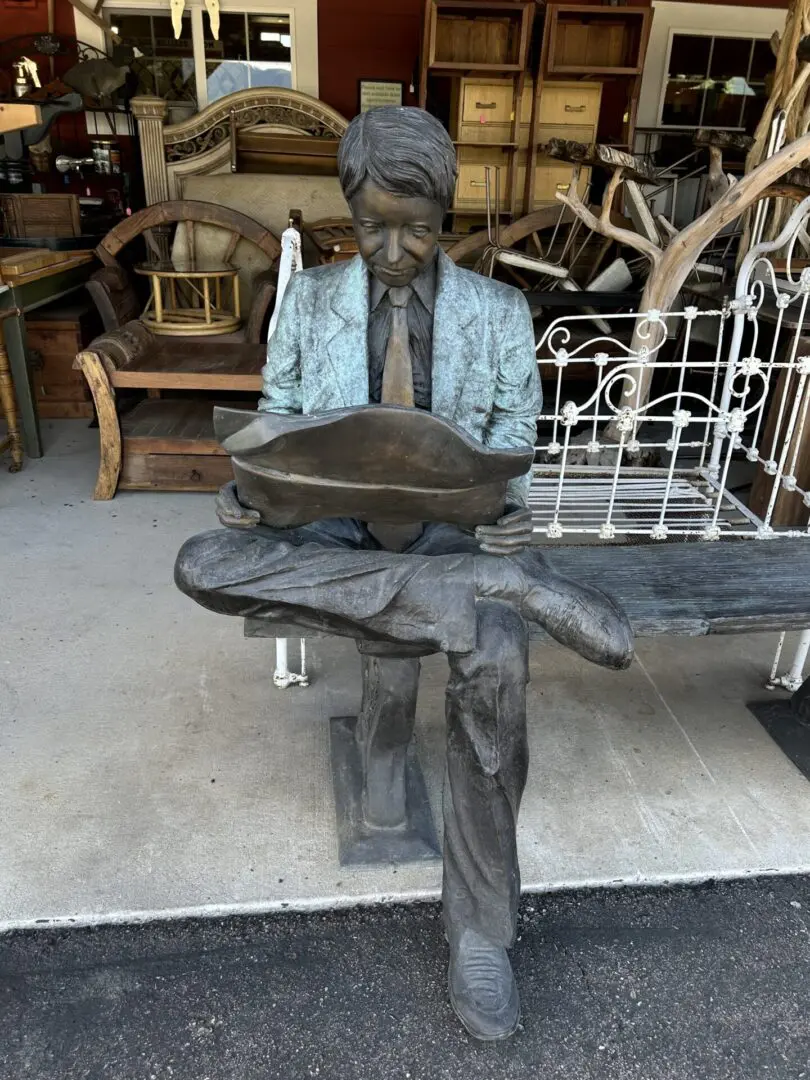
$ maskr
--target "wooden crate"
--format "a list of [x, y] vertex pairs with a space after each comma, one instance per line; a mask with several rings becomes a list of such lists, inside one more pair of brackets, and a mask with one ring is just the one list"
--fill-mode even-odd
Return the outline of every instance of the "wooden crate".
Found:
[[49, 305], [30, 314], [26, 319], [26, 333], [38, 411], [41, 418], [93, 418], [94, 410], [91, 395], [83, 375], [71, 368], [76, 356], [100, 330], [98, 317], [92, 305], [81, 303]]
[[0, 206], [5, 224], [5, 231], [11, 238], [73, 237], [81, 234], [79, 198], [71, 194], [43, 195], [21, 194], [0, 196]]

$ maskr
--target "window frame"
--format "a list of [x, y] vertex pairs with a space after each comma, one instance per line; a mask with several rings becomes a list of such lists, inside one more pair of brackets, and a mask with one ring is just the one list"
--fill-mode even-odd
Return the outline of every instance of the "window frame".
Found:
[[[746, 31], [732, 31], [724, 30], [719, 32], [711, 30], [682, 30], [670, 26], [660, 88], [656, 126], [667, 131], [676, 132], [697, 131], [703, 124], [703, 118], [706, 106], [706, 95], [704, 91], [699, 122], [694, 125], [664, 124], [663, 117], [667, 87], [671, 74], [669, 70], [674, 39], [676, 35], [707, 38], [711, 41], [708, 65], [711, 66], [715, 40], [719, 38], [731, 38], [749, 41], [751, 45], [747, 77], [750, 73], [750, 68], [753, 61], [753, 46], [756, 41], [768, 41], [770, 36]], [[729, 131], [741, 132], [746, 129], [742, 126], [722, 128]]]
[[[653, 0], [653, 17], [641, 85], [636, 120], [637, 128], [659, 128], [673, 33], [719, 37], [770, 38], [774, 31], [784, 32], [786, 13], [784, 8], [743, 7], [726, 4], [696, 3], [679, 0]], [[731, 15], [740, 27], [732, 34], [728, 29]], [[667, 127], [668, 131], [677, 132], [677, 127]]]

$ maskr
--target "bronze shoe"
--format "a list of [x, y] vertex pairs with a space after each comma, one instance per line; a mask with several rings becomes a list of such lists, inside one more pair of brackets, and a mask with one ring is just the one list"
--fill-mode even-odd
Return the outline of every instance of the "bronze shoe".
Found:
[[452, 1007], [462, 1024], [472, 1037], [484, 1041], [494, 1041], [508, 1038], [516, 1031], [520, 1020], [520, 1005], [518, 991], [506, 949], [501, 945], [492, 942], [472, 929], [466, 928], [450, 936], [449, 994]]

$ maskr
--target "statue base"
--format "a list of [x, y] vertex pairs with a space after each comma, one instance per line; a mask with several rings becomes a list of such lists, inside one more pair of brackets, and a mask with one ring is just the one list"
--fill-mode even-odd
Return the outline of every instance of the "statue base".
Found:
[[433, 861], [441, 858], [441, 852], [422, 773], [412, 740], [408, 748], [405, 767], [406, 817], [402, 824], [394, 827], [378, 827], [368, 823], [363, 813], [363, 792], [364, 780], [361, 751], [356, 738], [357, 717], [334, 717], [330, 723], [331, 758], [340, 866], [348, 866]]

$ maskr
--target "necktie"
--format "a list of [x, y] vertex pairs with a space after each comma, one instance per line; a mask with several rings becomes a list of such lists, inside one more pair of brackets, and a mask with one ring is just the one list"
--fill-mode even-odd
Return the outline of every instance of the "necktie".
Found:
[[389, 289], [387, 293], [391, 307], [391, 321], [384, 366], [381, 396], [381, 403], [414, 407], [413, 369], [409, 343], [407, 315], [407, 306], [412, 296], [412, 289], [406, 286]]
[[[391, 323], [385, 358], [381, 395], [381, 404], [414, 407], [414, 397], [412, 359], [410, 351], [407, 318], [407, 307], [412, 295], [412, 288], [406, 287], [389, 288], [387, 293], [391, 305]], [[369, 523], [368, 527], [371, 534], [386, 550], [401, 551], [411, 544], [421, 535], [424, 527], [420, 524]]]

